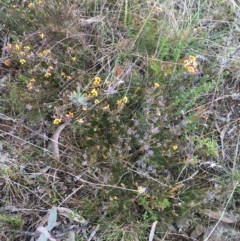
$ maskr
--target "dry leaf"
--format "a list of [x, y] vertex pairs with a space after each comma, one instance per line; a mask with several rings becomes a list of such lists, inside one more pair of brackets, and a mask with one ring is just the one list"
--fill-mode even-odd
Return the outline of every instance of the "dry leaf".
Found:
[[119, 79], [123, 76], [124, 72], [124, 70], [121, 65], [117, 65], [115, 70], [116, 78], [120, 78]]
[[237, 222], [233, 216], [225, 212], [222, 218], [221, 219], [222, 213], [221, 211], [220, 213], [212, 211], [208, 209], [204, 209], [203, 212], [203, 213], [209, 217], [214, 219], [219, 220], [226, 223], [235, 223]]
[[75, 221], [84, 225], [85, 225], [89, 222], [88, 221], [84, 219], [84, 218], [79, 215], [75, 213], [71, 210], [67, 208], [61, 207], [57, 207], [57, 209], [60, 215], [61, 215]]
[[206, 231], [206, 227], [199, 225], [197, 225], [193, 231], [190, 236], [192, 239], [197, 239], [200, 235]]

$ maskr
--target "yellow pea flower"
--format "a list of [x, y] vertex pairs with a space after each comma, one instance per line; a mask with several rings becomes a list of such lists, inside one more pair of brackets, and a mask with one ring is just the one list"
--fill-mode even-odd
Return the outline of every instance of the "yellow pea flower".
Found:
[[196, 61], [196, 57], [195, 57], [191, 55], [190, 54], [189, 59], [192, 63]]
[[17, 44], [16, 43], [15, 48], [18, 52], [20, 49], [19, 45]]
[[9, 66], [11, 62], [10, 59], [6, 59], [4, 62], [5, 65], [8, 66]]
[[28, 46], [24, 46], [25, 51], [26, 50], [30, 50], [31, 48]]
[[128, 97], [124, 96], [126, 97], [123, 97], [122, 102], [126, 104], [127, 102], [128, 104]]
[[57, 125], [57, 124], [61, 123], [62, 120], [60, 118], [56, 118], [55, 120], [54, 118], [53, 124]]
[[65, 77], [67, 78], [67, 82], [68, 81], [72, 80], [72, 77], [70, 76]]
[[91, 90], [91, 94], [94, 96], [98, 96], [98, 93], [96, 89], [95, 88]]
[[49, 78], [51, 75], [51, 73], [46, 73], [44, 76], [44, 77]]
[[100, 85], [101, 81], [100, 77], [95, 77], [94, 80], [93, 84], [97, 86]]
[[187, 68], [188, 72], [193, 73], [195, 72], [194, 67], [189, 67]]
[[24, 65], [26, 62], [26, 60], [24, 59], [20, 59], [19, 61], [21, 65]]
[[83, 118], [79, 118], [77, 121], [79, 124], [84, 123], [84, 122]]
[[122, 103], [122, 99], [121, 99], [117, 101], [117, 105], [120, 105]]
[[161, 7], [156, 7], [156, 12], [161, 13], [163, 10]]
[[178, 149], [178, 146], [177, 145], [173, 145], [172, 147], [174, 151]]
[[73, 118], [74, 116], [75, 115], [71, 112], [70, 112], [64, 116], [66, 116], [66, 118]]
[[109, 110], [109, 103], [108, 105], [102, 108], [104, 110]]

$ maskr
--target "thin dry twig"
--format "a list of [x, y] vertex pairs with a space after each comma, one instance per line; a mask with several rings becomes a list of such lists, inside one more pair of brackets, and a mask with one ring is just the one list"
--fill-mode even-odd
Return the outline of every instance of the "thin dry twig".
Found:
[[155, 229], [158, 222], [159, 221], [156, 221], [152, 223], [152, 225], [149, 237], [149, 241], [152, 241], [154, 237]]
[[[31, 236], [38, 237], [40, 236], [40, 233], [38, 232], [33, 232], [17, 230], [7, 229], [0, 229], [0, 232], [9, 233], [17, 233], [22, 234], [27, 236]], [[87, 229], [89, 225], [87, 224], [88, 225], [78, 226], [74, 226], [67, 229], [61, 233], [54, 235], [55, 238], [59, 238], [64, 236], [70, 232], [74, 231], [78, 231], [82, 230]]]
[[58, 146], [59, 142], [58, 144], [59, 137], [61, 133], [66, 126], [70, 124], [70, 120], [68, 120], [57, 128], [51, 138], [52, 150], [53, 154], [53, 158], [56, 158], [54, 159], [59, 160], [60, 158], [59, 148]]
[[99, 229], [100, 225], [97, 225], [93, 231], [88, 239], [88, 241], [91, 241], [92, 239], [96, 234], [96, 233]]

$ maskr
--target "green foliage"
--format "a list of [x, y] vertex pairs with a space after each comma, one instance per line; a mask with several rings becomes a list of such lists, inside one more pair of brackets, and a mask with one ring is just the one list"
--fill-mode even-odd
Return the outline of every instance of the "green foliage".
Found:
[[17, 230], [22, 229], [23, 223], [24, 225], [24, 221], [21, 216], [22, 215], [2, 215], [1, 213], [0, 217], [0, 221], [5, 223], [10, 229], [15, 229]]
[[75, 91], [71, 92], [71, 93], [69, 97], [70, 101], [74, 104], [86, 106], [87, 105], [86, 98], [84, 95], [85, 94], [82, 94], [80, 90], [80, 86], [77, 86], [77, 91]]
[[[200, 202], [206, 195], [209, 183], [202, 181], [202, 168], [199, 164], [199, 160], [211, 158], [218, 160], [219, 156], [218, 145], [219, 141], [215, 135], [209, 136], [208, 132], [215, 130], [209, 123], [212, 118], [207, 110], [210, 101], [206, 96], [210, 95], [223, 80], [232, 74], [215, 76], [211, 68], [210, 60], [206, 63], [202, 55], [207, 45], [201, 41], [208, 35], [202, 27], [199, 31], [196, 26], [202, 26], [197, 20], [204, 8], [181, 11], [180, 15], [174, 6], [169, 5], [167, 12], [164, 5], [146, 3], [146, 7], [132, 2], [117, 3], [110, 1], [85, 1], [77, 4], [55, 0], [48, 3], [35, 1], [16, 8], [9, 4], [6, 14], [2, 11], [0, 17], [11, 37], [11, 41], [5, 46], [7, 50], [3, 65], [11, 76], [4, 97], [8, 101], [3, 111], [24, 119], [32, 130], [37, 122], [44, 122], [42, 131], [50, 138], [60, 123], [70, 122], [59, 142], [62, 155], [59, 163], [46, 156], [44, 162], [57, 171], [55, 181], [61, 183], [59, 190], [49, 190], [48, 178], [52, 178], [51, 171], [46, 181], [48, 185], [44, 186], [45, 176], [36, 179], [50, 197], [43, 203], [58, 204], [62, 201], [90, 220], [93, 215], [96, 223], [100, 223], [102, 233], [108, 235], [108, 240], [147, 240], [146, 231], [155, 220], [160, 221], [159, 233], [166, 231], [167, 226], [175, 222], [178, 217], [191, 217], [205, 204]], [[87, 187], [75, 194], [73, 190], [80, 184]], [[27, 153], [24, 161], [30, 163], [34, 156]], [[37, 142], [33, 145], [43, 147], [43, 141]], [[3, 175], [10, 175], [8, 170], [2, 169]], [[220, 32], [210, 38], [222, 36]], [[43, 165], [40, 157], [35, 160]], [[33, 181], [26, 184], [35, 187]], [[25, 181], [23, 177], [20, 183]]]

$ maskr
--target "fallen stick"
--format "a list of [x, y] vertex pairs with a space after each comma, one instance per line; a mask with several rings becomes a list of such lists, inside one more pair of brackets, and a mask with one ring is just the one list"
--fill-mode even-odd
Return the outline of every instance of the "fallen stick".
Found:
[[51, 138], [51, 145], [53, 158], [57, 160], [60, 160], [59, 143], [58, 141], [59, 139], [59, 137], [61, 133], [66, 126], [70, 124], [70, 120], [67, 120], [67, 121], [59, 126], [58, 127], [55, 131]]

